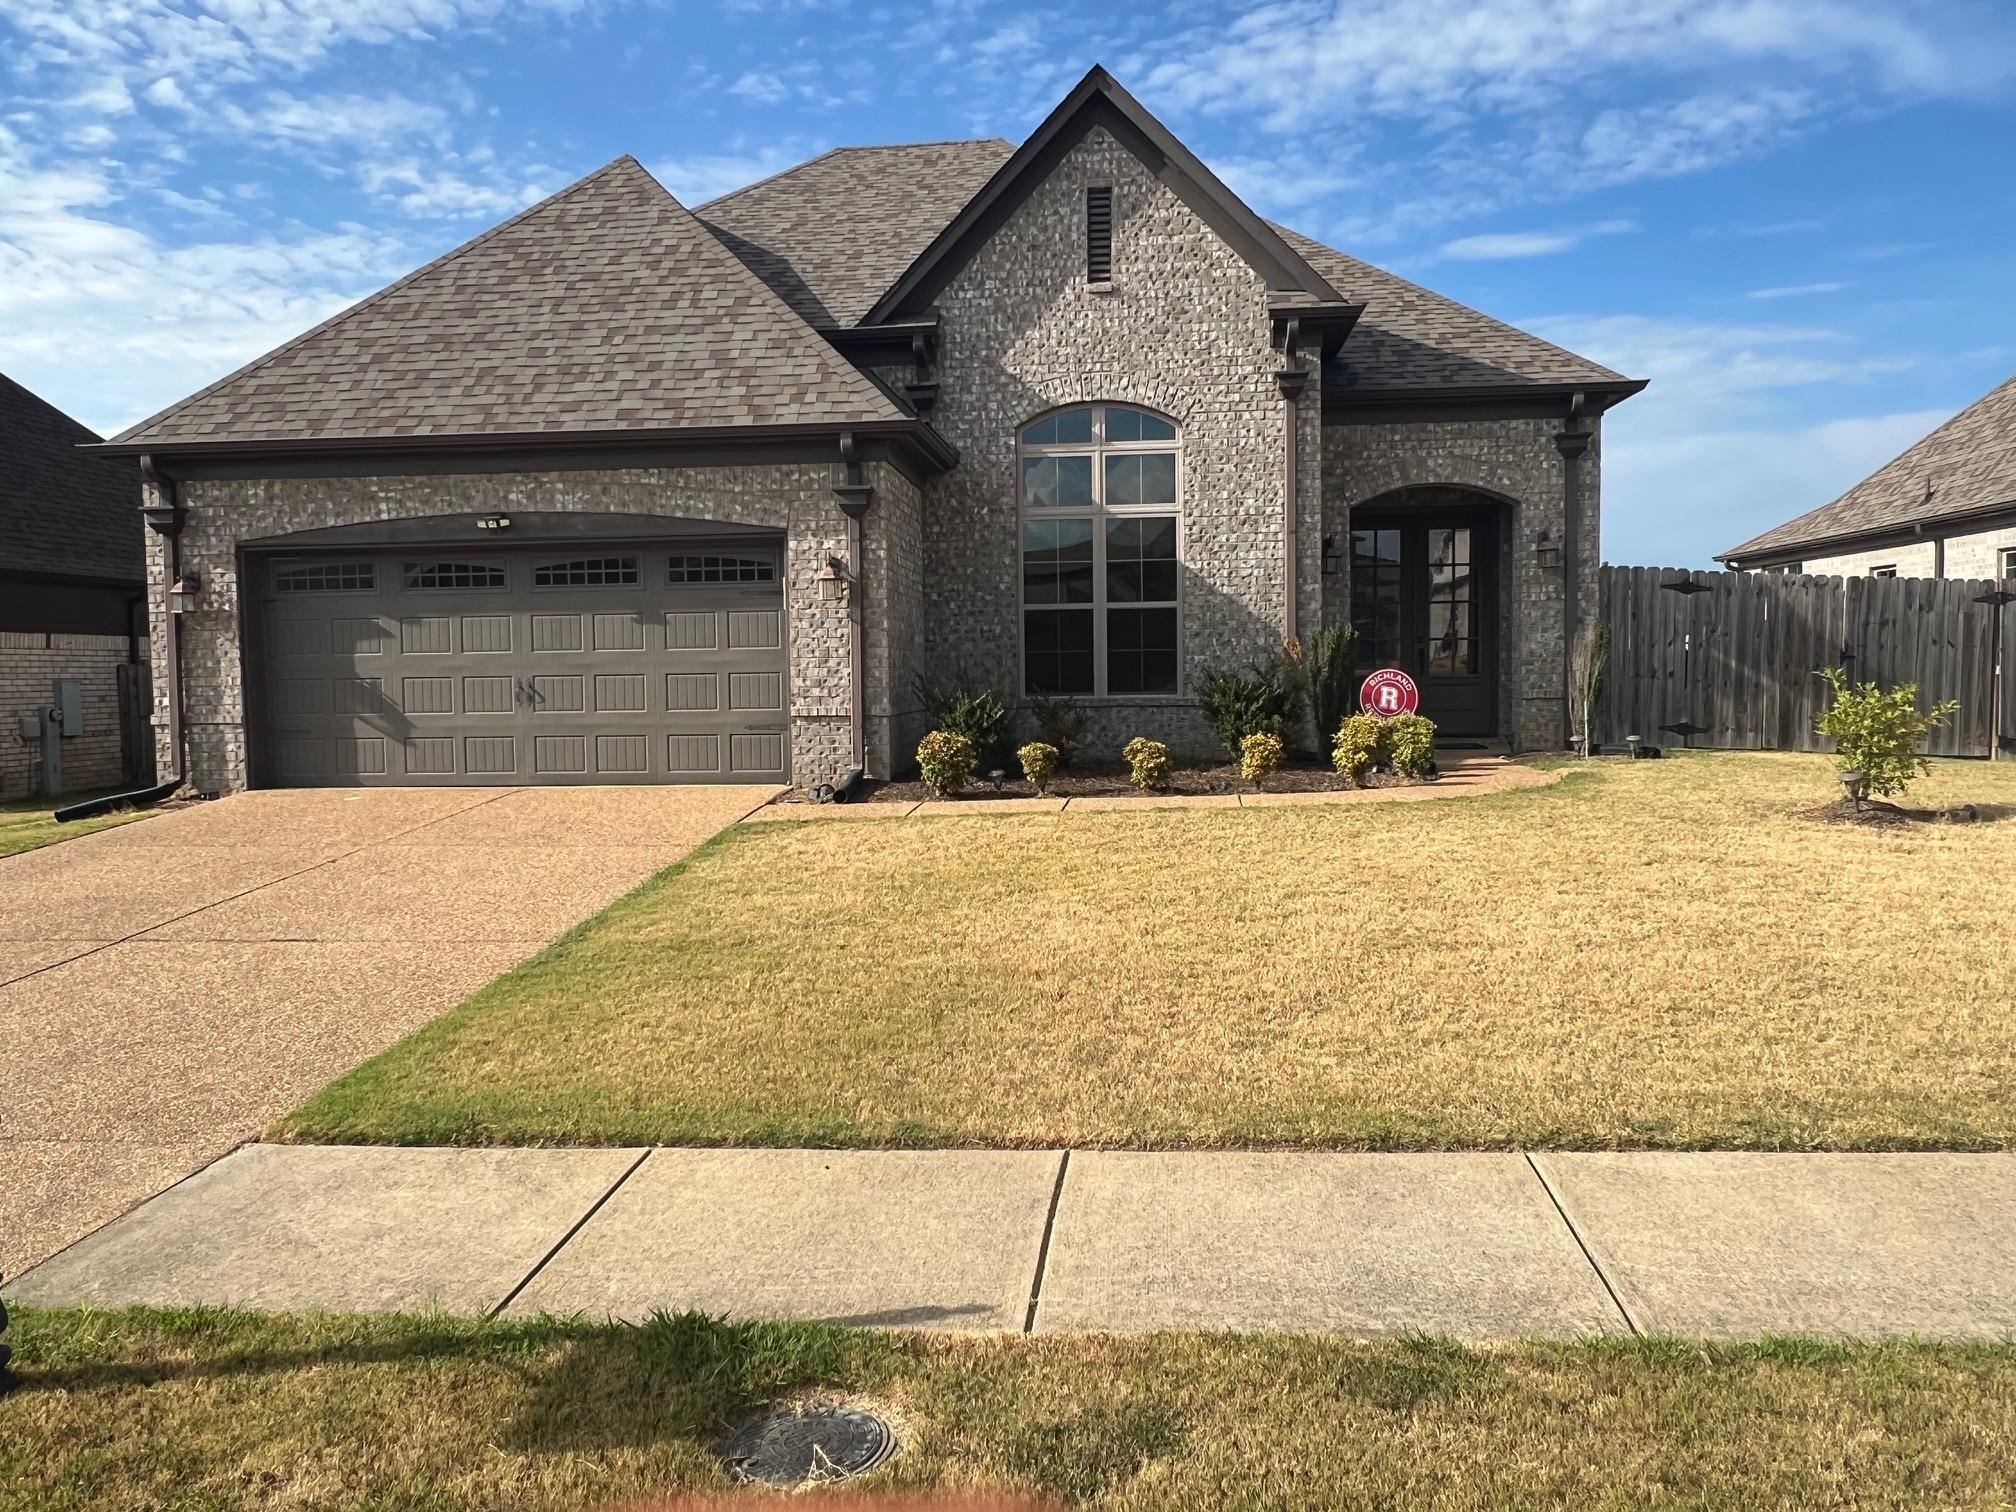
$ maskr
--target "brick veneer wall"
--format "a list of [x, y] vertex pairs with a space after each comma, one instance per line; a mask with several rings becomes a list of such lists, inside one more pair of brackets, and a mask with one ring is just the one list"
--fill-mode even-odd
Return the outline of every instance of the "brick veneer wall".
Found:
[[[1500, 726], [1519, 750], [1554, 749], [1564, 741], [1563, 573], [1539, 567], [1536, 546], [1543, 529], [1555, 543], [1562, 541], [1564, 464], [1552, 438], [1563, 428], [1557, 419], [1330, 425], [1324, 435], [1324, 534], [1331, 537], [1342, 560], [1327, 588], [1326, 617], [1336, 622], [1349, 616], [1348, 536], [1351, 507], [1414, 485], [1478, 490], [1502, 500], [1500, 566]], [[1584, 618], [1596, 612], [1596, 573], [1600, 560], [1600, 434], [1584, 456], [1578, 593]]]
[[[845, 518], [831, 489], [840, 478], [838, 464], [798, 463], [754, 466], [438, 476], [195, 481], [180, 486], [188, 517], [181, 538], [181, 563], [203, 578], [201, 606], [181, 616], [184, 703], [191, 782], [202, 792], [232, 792], [246, 785], [246, 733], [237, 549], [241, 541], [342, 524], [494, 510], [612, 512], [675, 516], [787, 529], [785, 588], [794, 780], [806, 784], [834, 779], [852, 764], [849, 630], [846, 605], [821, 600], [815, 577], [827, 559], [846, 556]], [[865, 470], [879, 497], [867, 536], [874, 542], [880, 511], [898, 518], [917, 492], [894, 468], [873, 462]], [[159, 606], [165, 557], [161, 538], [150, 533], [147, 546], [155, 647], [163, 646]], [[174, 769], [167, 746], [164, 668], [155, 666], [155, 724], [161, 771]], [[868, 707], [878, 706], [872, 681]]]
[[[1056, 406], [1101, 401], [1138, 404], [1172, 416], [1181, 428], [1181, 677], [1186, 694], [1206, 671], [1266, 657], [1281, 641], [1285, 595], [1281, 538], [1283, 415], [1264, 281], [1112, 135], [1097, 128], [1075, 146], [940, 294], [939, 398], [931, 420], [961, 452], [957, 467], [926, 485], [923, 595], [933, 667], [942, 674], [959, 668], [1019, 698], [1021, 617], [1017, 437], [1028, 420]], [[1164, 739], [1181, 752], [1204, 752], [1215, 745], [1191, 697], [1087, 701], [1089, 744], [1108, 755], [1137, 733]], [[1110, 184], [1114, 195], [1113, 274], [1109, 288], [1088, 287], [1085, 275], [1085, 188]], [[1303, 512], [1312, 523], [1321, 516], [1315, 384], [1304, 406]], [[1320, 595], [1320, 541], [1303, 539], [1304, 605]]]
[[116, 786], [123, 776], [116, 669], [128, 659], [128, 641], [122, 636], [0, 631], [0, 735], [0, 797], [16, 797], [35, 791], [40, 767], [40, 741], [22, 740], [17, 732], [21, 716], [34, 714], [51, 704], [56, 678], [81, 679], [86, 734], [63, 739], [61, 757], [65, 792]]
[[[1877, 565], [1895, 565], [1898, 576], [1928, 578], [1935, 575], [1936, 553], [1931, 539], [1878, 549], [1814, 557], [1800, 562], [1801, 572], [1809, 575], [1832, 576], [1865, 576]], [[1949, 554], [1947, 575], [1959, 577], [1989, 575], [1954, 570]]]

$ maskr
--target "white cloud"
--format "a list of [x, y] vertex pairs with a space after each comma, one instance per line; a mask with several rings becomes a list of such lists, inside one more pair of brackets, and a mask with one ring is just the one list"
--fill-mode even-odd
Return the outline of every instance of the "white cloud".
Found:
[[1556, 254], [1573, 249], [1589, 238], [1637, 232], [1641, 229], [1637, 222], [1627, 219], [1611, 219], [1588, 226], [1541, 231], [1483, 234], [1456, 239], [1442, 246], [1439, 256], [1459, 260], [1518, 259]]
[[493, 168], [472, 178], [437, 161], [409, 157], [394, 161], [368, 161], [361, 165], [358, 176], [367, 191], [415, 217], [441, 219], [501, 219], [551, 194], [560, 185], [543, 178], [515, 179]]
[[374, 145], [415, 136], [439, 141], [449, 117], [440, 107], [396, 95], [326, 94], [301, 97], [282, 90], [267, 91], [251, 105], [224, 104], [212, 122], [262, 145], [327, 146], [334, 144]]
[[186, 108], [189, 102], [174, 76], [165, 76], [156, 80], [142, 91], [143, 98], [160, 107], [175, 109]]
[[648, 165], [650, 171], [684, 206], [695, 207], [802, 162], [821, 149], [796, 147], [788, 144], [762, 147], [749, 152], [697, 156], [662, 160]]
[[728, 88], [729, 93], [756, 103], [778, 103], [791, 96], [791, 88], [774, 73], [750, 71], [742, 73]]
[[1747, 297], [1757, 300], [1771, 300], [1826, 295], [1844, 290], [1852, 286], [1844, 282], [1822, 281], [1807, 284], [1767, 287], [1749, 291]]

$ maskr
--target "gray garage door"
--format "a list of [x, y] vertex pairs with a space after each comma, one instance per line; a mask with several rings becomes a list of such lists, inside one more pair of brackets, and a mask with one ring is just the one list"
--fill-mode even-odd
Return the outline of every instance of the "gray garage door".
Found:
[[253, 626], [255, 781], [271, 786], [629, 783], [780, 781], [788, 776], [786, 660], [778, 548], [680, 545], [631, 550], [594, 545], [536, 551], [405, 550], [267, 558], [247, 574], [262, 585]]

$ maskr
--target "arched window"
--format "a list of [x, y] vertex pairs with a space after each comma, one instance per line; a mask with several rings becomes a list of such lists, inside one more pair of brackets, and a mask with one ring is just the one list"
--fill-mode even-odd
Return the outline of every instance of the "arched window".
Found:
[[1030, 694], [1090, 696], [1174, 695], [1180, 691], [1179, 543], [1180, 539], [1180, 445], [1176, 426], [1167, 419], [1136, 407], [1100, 404], [1058, 411], [1026, 427], [1020, 435], [1019, 465], [1022, 535], [1023, 681]]

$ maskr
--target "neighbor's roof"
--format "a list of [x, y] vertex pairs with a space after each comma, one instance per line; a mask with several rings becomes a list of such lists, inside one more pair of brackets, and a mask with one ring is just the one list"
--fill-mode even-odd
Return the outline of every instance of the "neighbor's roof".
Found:
[[805, 324], [633, 159], [626, 155], [116, 439], [123, 444], [364, 438], [852, 423], [906, 419], [898, 404]]
[[132, 463], [78, 451], [80, 446], [96, 443], [102, 438], [12, 380], [0, 374], [0, 571], [96, 578], [139, 585], [143, 578], [143, 534], [138, 471]]
[[2016, 377], [2012, 377], [1835, 500], [1763, 533], [1721, 555], [1723, 560], [1772, 554], [1812, 543], [1906, 527], [2016, 502]]
[[840, 148], [703, 205], [695, 213], [809, 323], [823, 329], [856, 325], [1015, 151], [1003, 139], [986, 139], [889, 146]]
[[[1014, 152], [1000, 139], [833, 151], [703, 206], [697, 212], [751, 268], [808, 320], [824, 329], [856, 324]], [[1348, 298], [1368, 306], [1338, 357], [1354, 389], [1370, 390], [1622, 381], [1620, 374], [1285, 228], [1275, 227], [1289, 247]]]

